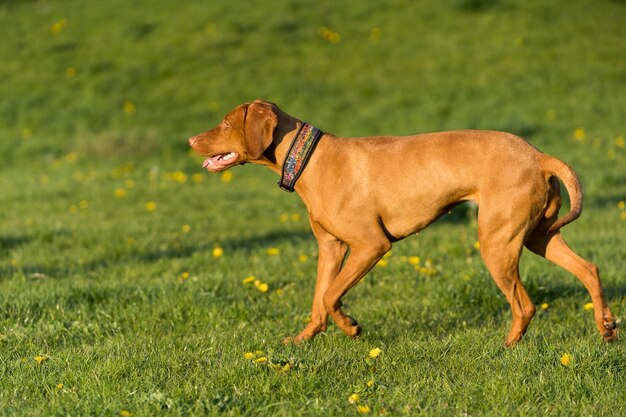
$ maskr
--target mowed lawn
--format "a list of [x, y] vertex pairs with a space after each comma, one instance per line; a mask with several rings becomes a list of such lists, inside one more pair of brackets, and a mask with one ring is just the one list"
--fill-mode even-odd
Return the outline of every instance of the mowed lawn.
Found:
[[623, 338], [605, 345], [595, 327], [588, 292], [574, 276], [527, 252], [521, 262], [522, 281], [539, 310], [523, 340], [511, 350], [502, 346], [510, 324], [510, 308], [483, 266], [476, 240], [475, 208], [461, 206], [420, 234], [395, 244], [391, 252], [345, 299], [344, 309], [359, 320], [365, 331], [357, 341], [345, 337], [332, 322], [327, 332], [300, 346], [282, 345], [283, 337], [297, 334], [307, 323], [315, 281], [317, 249], [299, 196], [279, 191], [275, 174], [256, 166], [237, 167], [220, 175], [208, 175], [188, 148], [186, 138], [216, 125], [233, 106], [259, 98], [269, 99], [291, 114], [338, 135], [406, 134], [451, 129], [490, 129], [514, 132], [575, 168], [586, 192], [583, 216], [563, 230], [567, 240], [578, 253], [599, 265], [608, 303], [619, 318], [626, 313], [626, 5], [623, 1], [453, 0], [446, 2], [388, 0], [377, 2], [269, 0], [262, 3], [132, 1], [0, 1], [0, 415], [13, 416], [274, 416], [440, 416], [626, 416], [626, 350]]

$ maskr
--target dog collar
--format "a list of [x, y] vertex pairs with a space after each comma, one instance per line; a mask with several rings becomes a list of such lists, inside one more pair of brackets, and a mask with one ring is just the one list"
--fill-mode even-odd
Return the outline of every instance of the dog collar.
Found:
[[305, 168], [312, 154], [317, 143], [323, 132], [319, 129], [309, 124], [303, 122], [300, 127], [291, 145], [288, 153], [283, 164], [281, 179], [278, 184], [281, 189], [293, 193], [296, 182]]

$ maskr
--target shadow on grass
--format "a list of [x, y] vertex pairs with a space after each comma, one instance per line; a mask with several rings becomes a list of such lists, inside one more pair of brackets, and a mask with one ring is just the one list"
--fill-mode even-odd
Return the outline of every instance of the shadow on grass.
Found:
[[4, 236], [0, 235], [0, 253], [4, 252], [25, 244], [32, 240], [32, 237], [24, 235], [8, 235]]

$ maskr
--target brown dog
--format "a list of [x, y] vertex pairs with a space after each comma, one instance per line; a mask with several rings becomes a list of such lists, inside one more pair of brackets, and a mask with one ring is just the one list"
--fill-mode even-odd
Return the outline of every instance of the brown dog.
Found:
[[[540, 152], [522, 139], [507, 133], [491, 131], [451, 131], [403, 137], [385, 136], [357, 138], [340, 138], [328, 133], [322, 135], [295, 187], [307, 207], [311, 226], [319, 247], [318, 273], [310, 323], [292, 341], [297, 342], [310, 339], [326, 328], [329, 314], [347, 335], [355, 337], [361, 332], [357, 322], [341, 311], [341, 299], [377, 262], [391, 247], [392, 243], [420, 231], [457, 204], [470, 200], [478, 202], [478, 235], [481, 255], [490, 273], [510, 304], [512, 312], [512, 326], [504, 345], [511, 346], [520, 340], [536, 311], [519, 278], [518, 265], [523, 246], [564, 268], [579, 278], [592, 296], [596, 326], [605, 341], [612, 341], [617, 335], [615, 319], [605, 301], [597, 267], [574, 253], [565, 243], [559, 229], [579, 216], [582, 209], [582, 193], [577, 176], [564, 162]], [[218, 127], [189, 139], [189, 143], [198, 154], [208, 156], [203, 166], [211, 172], [218, 172], [246, 162], [261, 164], [280, 174], [286, 157], [303, 122], [285, 113], [272, 103], [258, 100], [237, 107], [227, 115]], [[557, 220], [561, 202], [557, 177], [562, 180], [570, 196], [572, 210]]]

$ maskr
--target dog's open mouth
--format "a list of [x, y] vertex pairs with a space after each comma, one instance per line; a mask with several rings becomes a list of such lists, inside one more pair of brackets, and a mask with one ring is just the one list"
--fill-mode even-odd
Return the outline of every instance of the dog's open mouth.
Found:
[[211, 172], [216, 172], [221, 171], [231, 166], [237, 159], [239, 153], [233, 152], [227, 152], [229, 153], [224, 153], [213, 156], [206, 159], [203, 164], [203, 168], [204, 168]]

